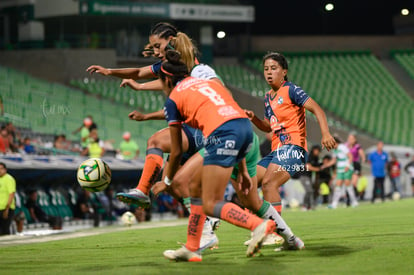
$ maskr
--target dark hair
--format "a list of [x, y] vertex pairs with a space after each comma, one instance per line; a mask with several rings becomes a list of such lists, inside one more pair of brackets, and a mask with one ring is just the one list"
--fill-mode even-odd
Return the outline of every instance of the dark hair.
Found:
[[161, 38], [167, 39], [167, 38], [171, 36], [176, 37], [178, 32], [178, 31], [172, 24], [165, 22], [159, 22], [151, 29], [150, 34], [151, 35], [157, 35]]
[[335, 133], [333, 137], [335, 141], [335, 142], [339, 144], [342, 143], [342, 139], [336, 134]]
[[0, 161], [0, 166], [3, 166], [6, 170], [7, 168], [7, 167], [5, 163], [1, 162]]
[[[288, 64], [287, 60], [284, 55], [281, 54], [276, 52], [268, 52], [263, 58], [263, 66], [265, 62], [265, 61], [269, 59], [271, 59], [277, 62], [282, 68], [283, 69], [288, 70]], [[286, 74], [284, 77], [285, 82], [286, 81], [288, 81], [288, 77]]]
[[322, 149], [320, 145], [313, 145], [311, 149], [311, 151], [312, 155], [314, 151], [317, 150], [320, 152], [322, 151]]
[[330, 160], [333, 158], [329, 155], [325, 155], [323, 158], [323, 162], [325, 160]]
[[187, 65], [180, 61], [181, 56], [179, 52], [174, 50], [168, 50], [166, 53], [166, 59], [167, 60], [162, 63], [160, 73], [159, 72], [160, 78], [164, 81], [168, 76], [172, 81], [172, 85], [174, 86], [180, 81], [188, 76], [188, 70]]
[[181, 56], [181, 61], [185, 63], [189, 71], [196, 65], [196, 56], [198, 53], [197, 47], [194, 44], [191, 38], [184, 33], [180, 31], [178, 31], [176, 27], [169, 23], [164, 22], [160, 22], [153, 27], [150, 32], [150, 36], [152, 35], [156, 35], [160, 38], [168, 40], [171, 35], [173, 37], [166, 46], [165, 51], [171, 50], [175, 50], [179, 52]]

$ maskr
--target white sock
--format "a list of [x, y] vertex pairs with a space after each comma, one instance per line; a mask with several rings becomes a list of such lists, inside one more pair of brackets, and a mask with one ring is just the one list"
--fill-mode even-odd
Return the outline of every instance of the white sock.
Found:
[[355, 195], [354, 189], [352, 185], [348, 186], [347, 185], [346, 189], [348, 193], [351, 200], [351, 205], [354, 205], [358, 203]]
[[271, 219], [275, 221], [277, 226], [277, 233], [286, 238], [287, 239], [294, 235], [293, 234], [291, 230], [284, 220], [276, 210], [273, 206], [270, 205], [266, 211], [261, 217], [262, 218], [267, 219]]
[[338, 204], [340, 197], [341, 199], [342, 191], [342, 186], [336, 186], [335, 188], [333, 197], [332, 204], [331, 204], [333, 208], [336, 208]]

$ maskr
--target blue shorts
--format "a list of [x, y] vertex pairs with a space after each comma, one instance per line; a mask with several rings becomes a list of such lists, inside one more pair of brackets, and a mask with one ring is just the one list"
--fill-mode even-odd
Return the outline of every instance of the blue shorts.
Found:
[[308, 155], [305, 149], [301, 147], [296, 145], [288, 144], [289, 145], [284, 145], [269, 154], [257, 163], [259, 165], [266, 168], [268, 167], [270, 163], [274, 163], [280, 166], [282, 170], [287, 171], [290, 175], [292, 177], [298, 172], [306, 171], [306, 164]]
[[241, 118], [228, 121], [221, 125], [206, 138], [206, 141], [204, 157], [204, 165], [218, 165], [224, 167], [231, 167], [240, 162], [244, 158], [251, 148], [253, 143], [253, 132], [251, 122], [246, 118]]

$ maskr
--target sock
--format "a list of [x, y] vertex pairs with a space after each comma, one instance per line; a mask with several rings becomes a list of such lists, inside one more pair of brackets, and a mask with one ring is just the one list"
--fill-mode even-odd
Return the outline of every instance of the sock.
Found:
[[191, 198], [189, 197], [185, 197], [187, 198], [182, 198], [182, 202], [184, 206], [185, 206], [188, 211], [188, 213], [191, 213]]
[[226, 221], [234, 225], [248, 229], [252, 231], [259, 225], [264, 221], [255, 215], [252, 214], [245, 211], [234, 203], [232, 203], [221, 201], [216, 204], [214, 208], [214, 216]]
[[262, 205], [258, 212], [256, 214], [260, 217], [264, 219], [270, 219], [275, 221], [277, 228], [277, 233], [285, 237], [286, 238], [290, 238], [293, 234], [290, 228], [289, 227], [273, 206], [272, 208], [270, 203], [264, 200]]
[[357, 200], [355, 195], [354, 188], [351, 184], [350, 186], [347, 186], [346, 189], [349, 195], [351, 201], [351, 205], [353, 205], [357, 204]]
[[332, 202], [332, 207], [336, 208], [340, 198], [342, 194], [342, 186], [336, 186], [335, 188], [333, 197]]
[[202, 206], [202, 202], [201, 198], [191, 198], [191, 213], [189, 217], [188, 226], [186, 248], [190, 250], [190, 251], [194, 251], [198, 250], [200, 243], [201, 238], [206, 216], [203, 211]]
[[159, 175], [161, 168], [163, 164], [163, 153], [161, 149], [157, 148], [152, 148], [148, 150], [147, 149], [147, 153], [143, 170], [141, 177], [138, 184], [136, 188], [140, 190], [148, 196], [151, 186], [155, 183], [155, 181]]
[[272, 205], [279, 214], [280, 216], [282, 213], [282, 203], [280, 202], [273, 202], [271, 203]]

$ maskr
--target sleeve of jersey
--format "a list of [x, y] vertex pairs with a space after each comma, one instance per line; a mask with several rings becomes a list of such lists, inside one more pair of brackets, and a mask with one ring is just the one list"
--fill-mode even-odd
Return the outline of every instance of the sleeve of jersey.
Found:
[[204, 64], [201, 64], [194, 67], [191, 72], [191, 76], [197, 78], [209, 80], [213, 78], [219, 78], [214, 69], [209, 66]]
[[169, 98], [167, 98], [164, 108], [165, 117], [167, 121], [168, 125], [181, 124], [182, 120], [183, 121], [179, 112], [177, 106], [175, 102]]
[[303, 106], [310, 97], [309, 96], [303, 89], [297, 86], [293, 85], [289, 87], [289, 96], [292, 101], [295, 105], [302, 106]]
[[151, 66], [151, 71], [155, 77], [158, 77], [159, 73], [161, 69], [162, 61], [159, 61], [155, 63]]

